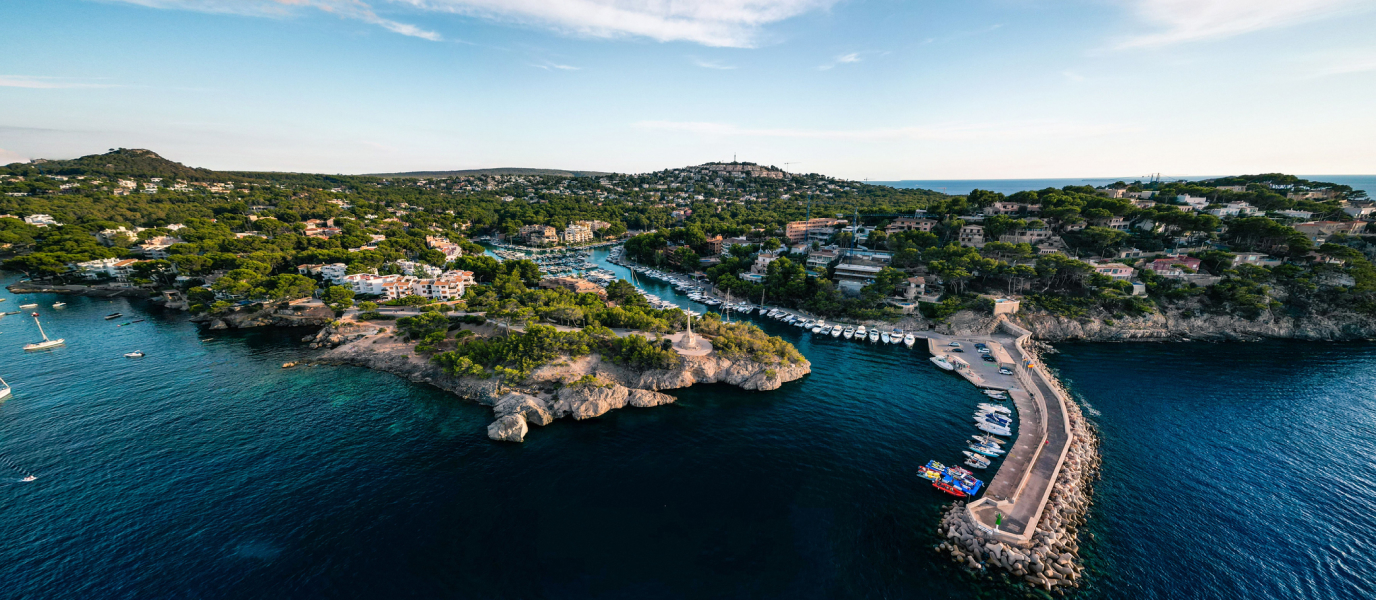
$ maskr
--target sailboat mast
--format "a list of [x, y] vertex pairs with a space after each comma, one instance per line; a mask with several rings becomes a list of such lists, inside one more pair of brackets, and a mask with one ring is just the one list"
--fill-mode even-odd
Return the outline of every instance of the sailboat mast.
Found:
[[41, 335], [44, 341], [50, 341], [46, 336], [45, 332], [43, 330], [39, 321], [37, 313], [33, 313], [33, 317], [37, 326], [38, 326]]

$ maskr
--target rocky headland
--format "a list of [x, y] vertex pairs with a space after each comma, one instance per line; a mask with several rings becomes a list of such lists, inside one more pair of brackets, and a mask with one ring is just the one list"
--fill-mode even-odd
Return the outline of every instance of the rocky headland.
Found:
[[703, 356], [685, 356], [680, 367], [669, 369], [637, 370], [613, 363], [596, 354], [578, 357], [563, 357], [532, 371], [524, 382], [503, 384], [498, 378], [457, 377], [447, 373], [427, 357], [416, 352], [413, 345], [394, 336], [391, 323], [373, 325], [348, 321], [327, 327], [302, 341], [325, 351], [315, 359], [324, 363], [353, 365], [392, 373], [418, 383], [425, 383], [493, 408], [495, 419], [486, 430], [492, 440], [522, 442], [532, 425], [545, 426], [560, 418], [589, 419], [629, 406], [644, 408], [672, 403], [677, 399], [659, 390], [684, 388], [701, 383], [724, 383], [750, 390], [772, 390], [811, 372], [810, 363], [766, 364], [744, 359], [730, 359], [714, 353]]

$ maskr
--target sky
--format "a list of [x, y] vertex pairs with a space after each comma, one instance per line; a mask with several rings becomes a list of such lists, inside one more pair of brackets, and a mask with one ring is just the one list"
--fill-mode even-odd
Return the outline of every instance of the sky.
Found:
[[146, 148], [184, 164], [215, 169], [358, 173], [510, 167], [642, 172], [735, 159], [857, 180], [1169, 176], [1259, 173], [1360, 174], [1376, 172], [1376, 2], [1367, 0], [119, 0], [5, 0], [0, 3], [0, 164], [37, 158], [70, 158], [119, 148]]

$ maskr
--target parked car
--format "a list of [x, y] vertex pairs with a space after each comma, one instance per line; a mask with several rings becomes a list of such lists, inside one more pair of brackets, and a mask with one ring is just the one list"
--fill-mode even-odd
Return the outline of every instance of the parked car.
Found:
[[1013, 371], [1010, 370], [1006, 368], [1000, 368], [998, 373], [1005, 375], [1013, 375]]
[[953, 348], [957, 348], [962, 347], [960, 343], [955, 341], [951, 341], [948, 345]]
[[982, 359], [987, 362], [996, 362], [996, 359], [990, 355], [987, 354], [982, 356]]

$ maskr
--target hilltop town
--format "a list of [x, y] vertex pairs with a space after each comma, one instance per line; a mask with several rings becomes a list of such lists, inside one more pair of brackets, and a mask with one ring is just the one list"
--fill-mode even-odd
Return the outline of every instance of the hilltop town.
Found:
[[1376, 207], [1362, 191], [1276, 173], [1193, 182], [1141, 181], [1002, 194], [977, 190], [963, 197], [880, 186], [746, 163], [713, 163], [642, 174], [551, 175], [483, 174], [440, 177], [382, 177], [210, 171], [182, 166], [145, 150], [120, 150], [73, 160], [24, 163], [0, 167], [0, 242], [7, 268], [25, 271], [38, 280], [154, 295], [198, 313], [219, 313], [262, 302], [323, 302], [342, 308], [359, 303], [458, 303], [503, 278], [520, 278], [533, 289], [543, 277], [537, 266], [485, 257], [478, 240], [541, 252], [624, 241], [628, 259], [696, 277], [718, 294], [764, 299], [819, 316], [882, 321], [906, 319], [931, 326], [960, 321], [960, 316], [1016, 307], [1025, 315], [1110, 324], [1166, 314], [1187, 318], [1224, 314], [1250, 320], [1297, 318], [1320, 312], [1375, 314], [1372, 227]]

